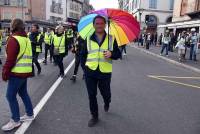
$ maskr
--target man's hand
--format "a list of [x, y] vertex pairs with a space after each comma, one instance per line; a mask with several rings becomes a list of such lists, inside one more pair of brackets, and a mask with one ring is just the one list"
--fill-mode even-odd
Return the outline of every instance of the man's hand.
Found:
[[104, 52], [104, 57], [108, 59], [109, 57], [110, 59], [112, 55], [111, 51], [107, 51], [109, 50], [105, 51]]

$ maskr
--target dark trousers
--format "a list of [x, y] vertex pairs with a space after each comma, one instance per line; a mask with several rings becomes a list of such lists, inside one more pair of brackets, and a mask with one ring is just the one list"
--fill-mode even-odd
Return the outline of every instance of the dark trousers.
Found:
[[84, 73], [84, 66], [81, 61], [81, 58], [79, 54], [75, 54], [75, 62], [74, 75], [77, 75], [80, 63], [83, 71]]
[[28, 116], [32, 116], [33, 114], [33, 108], [32, 103], [27, 91], [27, 78], [11, 77], [10, 76], [8, 83], [7, 91], [6, 96], [6, 97], [8, 101], [12, 116], [12, 119], [16, 122], [18, 122], [20, 119], [20, 114], [19, 105], [17, 99], [17, 93], [20, 96], [25, 106], [26, 112], [26, 113]]
[[[41, 67], [38, 61], [39, 52], [33, 52], [33, 62], [36, 66], [39, 72], [40, 69], [41, 71]], [[33, 67], [33, 69], [34, 69], [34, 68]]]
[[146, 43], [146, 49], [149, 49], [151, 43], [152, 42], [148, 41]]
[[58, 66], [60, 70], [60, 74], [64, 74], [64, 71], [63, 58], [64, 57], [61, 53], [60, 55], [54, 55], [55, 62]]
[[47, 59], [48, 51], [50, 54], [50, 61], [52, 61], [53, 54], [51, 45], [47, 44], [45, 44], [45, 61], [47, 61]]
[[121, 48], [121, 53], [125, 52], [124, 53], [126, 54], [127, 53], [126, 49], [126, 45], [123, 45]]
[[163, 43], [161, 51], [161, 55], [166, 48], [166, 55], [168, 55], [168, 52], [169, 44], [165, 44]]
[[86, 84], [88, 93], [89, 101], [90, 111], [93, 117], [98, 117], [98, 111], [97, 94], [97, 87], [98, 87], [103, 98], [105, 105], [108, 105], [111, 101], [111, 90], [110, 88], [111, 78], [105, 79], [99, 79], [92, 77], [86, 76]]

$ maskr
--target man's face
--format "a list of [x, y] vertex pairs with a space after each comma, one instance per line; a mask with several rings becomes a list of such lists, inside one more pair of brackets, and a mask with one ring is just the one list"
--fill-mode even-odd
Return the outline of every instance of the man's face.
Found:
[[37, 32], [38, 31], [36, 27], [37, 26], [32, 25], [31, 30], [33, 32]]
[[48, 28], [47, 31], [49, 34], [51, 32], [50, 28]]
[[94, 27], [96, 32], [99, 33], [100, 33], [104, 32], [106, 25], [103, 19], [99, 18], [97, 18], [94, 23]]

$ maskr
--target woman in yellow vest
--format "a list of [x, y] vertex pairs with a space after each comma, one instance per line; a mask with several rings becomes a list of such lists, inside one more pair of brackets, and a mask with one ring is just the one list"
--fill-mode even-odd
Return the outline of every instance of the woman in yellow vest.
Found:
[[64, 28], [61, 26], [59, 26], [57, 27], [58, 31], [53, 37], [52, 43], [53, 45], [53, 51], [54, 59], [60, 70], [59, 76], [64, 77], [64, 70], [63, 59], [68, 53], [68, 48], [66, 36], [64, 33]]
[[[14, 129], [20, 126], [22, 121], [29, 121], [34, 119], [32, 103], [27, 91], [27, 78], [32, 77], [32, 50], [31, 43], [25, 31], [24, 30], [25, 25], [21, 19], [15, 19], [11, 22], [11, 26], [12, 34], [9, 39], [7, 43], [6, 53], [8, 54], [2, 73], [2, 78], [4, 81], [8, 81], [8, 84], [6, 96], [9, 103], [10, 108], [12, 115], [10, 121], [2, 127], [3, 132], [4, 131], [9, 131]], [[25, 106], [26, 112], [25, 116], [20, 117], [20, 113], [19, 106], [17, 99], [17, 93], [20, 96]]]
[[106, 22], [105, 18], [101, 16], [96, 16], [94, 19], [93, 23], [95, 30], [94, 34], [87, 38], [86, 42], [82, 49], [81, 55], [83, 64], [85, 64], [85, 76], [86, 84], [88, 92], [90, 106], [90, 110], [92, 117], [89, 121], [88, 123], [88, 127], [92, 127], [96, 125], [99, 121], [98, 116], [99, 118], [98, 114], [97, 93], [97, 87], [99, 87], [102, 97], [103, 95], [104, 103], [104, 108], [105, 112], [108, 112], [111, 100], [111, 94], [110, 85], [111, 81], [112, 65], [112, 60], [116, 60], [120, 58], [121, 57], [121, 53], [119, 49], [116, 41], [113, 36], [109, 35], [105, 32]]

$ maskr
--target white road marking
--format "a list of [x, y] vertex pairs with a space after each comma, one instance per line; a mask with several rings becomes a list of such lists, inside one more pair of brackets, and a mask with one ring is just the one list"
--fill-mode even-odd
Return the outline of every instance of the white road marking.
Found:
[[[63, 78], [59, 77], [56, 81], [51, 87], [48, 91], [36, 106], [34, 109], [34, 116], [37, 117], [38, 113], [39, 113], [50, 98], [60, 84], [62, 82]], [[30, 122], [25, 122], [19, 127], [15, 133], [16, 134], [24, 134], [26, 132], [30, 125], [31, 125], [32, 121], [28, 121]], [[65, 75], [67, 74], [75, 62], [75, 60], [73, 60], [65, 70]]]

